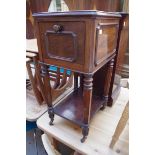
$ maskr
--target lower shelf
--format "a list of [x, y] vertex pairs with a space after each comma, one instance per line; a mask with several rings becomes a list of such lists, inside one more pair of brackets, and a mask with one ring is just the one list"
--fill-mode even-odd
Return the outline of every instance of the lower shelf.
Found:
[[[64, 118], [77, 124], [81, 126], [84, 125], [84, 106], [83, 99], [82, 90], [78, 89], [73, 92], [65, 99], [60, 103], [54, 107], [54, 113], [59, 116]], [[104, 101], [100, 98], [102, 97], [94, 96], [92, 98], [91, 113], [90, 120], [94, 115], [102, 106]]]

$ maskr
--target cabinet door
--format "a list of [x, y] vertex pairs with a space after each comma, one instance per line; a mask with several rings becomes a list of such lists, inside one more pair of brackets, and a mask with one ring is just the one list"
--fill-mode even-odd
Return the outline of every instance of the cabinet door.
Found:
[[42, 56], [45, 61], [48, 60], [57, 60], [67, 62], [73, 62], [77, 64], [84, 64], [84, 57], [85, 33], [85, 22], [81, 22], [75, 21], [74, 22], [68, 21], [50, 21], [48, 22], [40, 22], [39, 24], [39, 28], [41, 43], [41, 48]]
[[111, 22], [106, 22], [106, 23], [101, 21], [101, 22], [98, 23], [96, 29], [96, 37], [95, 54], [95, 66], [96, 66], [101, 63], [111, 55], [115, 52], [116, 52], [116, 46], [117, 42], [118, 30], [119, 25], [118, 22], [110, 23]]

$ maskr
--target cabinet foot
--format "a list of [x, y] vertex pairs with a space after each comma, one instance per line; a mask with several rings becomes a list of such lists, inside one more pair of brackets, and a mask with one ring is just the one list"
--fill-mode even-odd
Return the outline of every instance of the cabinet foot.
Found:
[[108, 106], [110, 106], [110, 108], [113, 104], [113, 100], [111, 96], [108, 100], [107, 105]]
[[82, 132], [83, 136], [81, 140], [82, 143], [85, 142], [85, 141], [87, 138], [89, 130], [89, 127], [87, 125], [86, 127], [82, 127]]
[[87, 137], [88, 136], [83, 136], [82, 140], [81, 138], [81, 143], [84, 143]]
[[107, 96], [103, 96], [103, 103], [100, 109], [100, 110], [104, 110], [107, 105], [108, 99], [108, 97]]
[[54, 115], [53, 108], [49, 107], [48, 112], [48, 113], [50, 120], [49, 125], [53, 125], [54, 117]]
[[105, 105], [101, 105], [103, 106], [99, 109], [103, 111], [105, 109]]

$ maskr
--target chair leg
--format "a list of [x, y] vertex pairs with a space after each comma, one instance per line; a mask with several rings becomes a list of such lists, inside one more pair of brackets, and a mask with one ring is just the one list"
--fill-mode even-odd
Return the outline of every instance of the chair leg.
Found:
[[115, 132], [113, 136], [110, 144], [110, 148], [113, 148], [115, 144], [118, 140], [122, 132], [126, 125], [128, 119], [129, 109], [129, 101], [126, 105], [121, 117], [115, 130]]

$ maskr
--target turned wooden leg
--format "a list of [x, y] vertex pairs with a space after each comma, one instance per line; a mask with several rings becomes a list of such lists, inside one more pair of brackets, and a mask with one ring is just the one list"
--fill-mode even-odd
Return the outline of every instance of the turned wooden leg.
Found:
[[81, 140], [82, 143], [85, 142], [85, 141], [87, 138], [89, 131], [89, 127], [88, 126], [84, 126], [83, 128], [82, 126], [82, 132], [83, 136]]
[[42, 68], [43, 74], [44, 74], [43, 78], [44, 84], [44, 90], [45, 92], [43, 93], [47, 94], [44, 96], [46, 96], [46, 100], [48, 107], [48, 113], [50, 120], [49, 125], [53, 125], [54, 117], [54, 112], [52, 102], [51, 88], [50, 81], [50, 77], [49, 79], [50, 76], [48, 70], [48, 66], [47, 65], [43, 65]]
[[49, 107], [48, 108], [48, 113], [50, 120], [49, 125], [53, 125], [54, 118], [54, 114], [53, 107], [51, 106]]
[[83, 95], [84, 111], [84, 122], [85, 126], [82, 126], [82, 130], [83, 138], [82, 137], [81, 142], [84, 142], [86, 139], [89, 131], [89, 127], [88, 127], [90, 119], [91, 106], [92, 100], [92, 90], [93, 82], [92, 84], [93, 79], [92, 76], [94, 75], [90, 74], [86, 74], [84, 75], [83, 84]]
[[112, 105], [113, 100], [111, 95], [113, 94], [109, 94], [110, 89], [111, 85], [113, 85], [112, 81], [112, 77], [114, 64], [114, 59], [113, 59], [110, 61], [109, 62], [107, 66], [107, 70], [105, 80], [105, 84], [103, 93], [104, 99], [104, 104], [109, 106]]
[[110, 87], [109, 92], [109, 97], [108, 106], [112, 106], [113, 101], [112, 100], [112, 96], [111, 98], [113, 91], [113, 85], [115, 76], [116, 68], [118, 53], [120, 45], [121, 34], [123, 34], [121, 32], [123, 28], [124, 24], [124, 21], [127, 16], [126, 14], [121, 14], [122, 17], [119, 22], [118, 36], [117, 39], [116, 54], [114, 59], [113, 68], [112, 74]]

